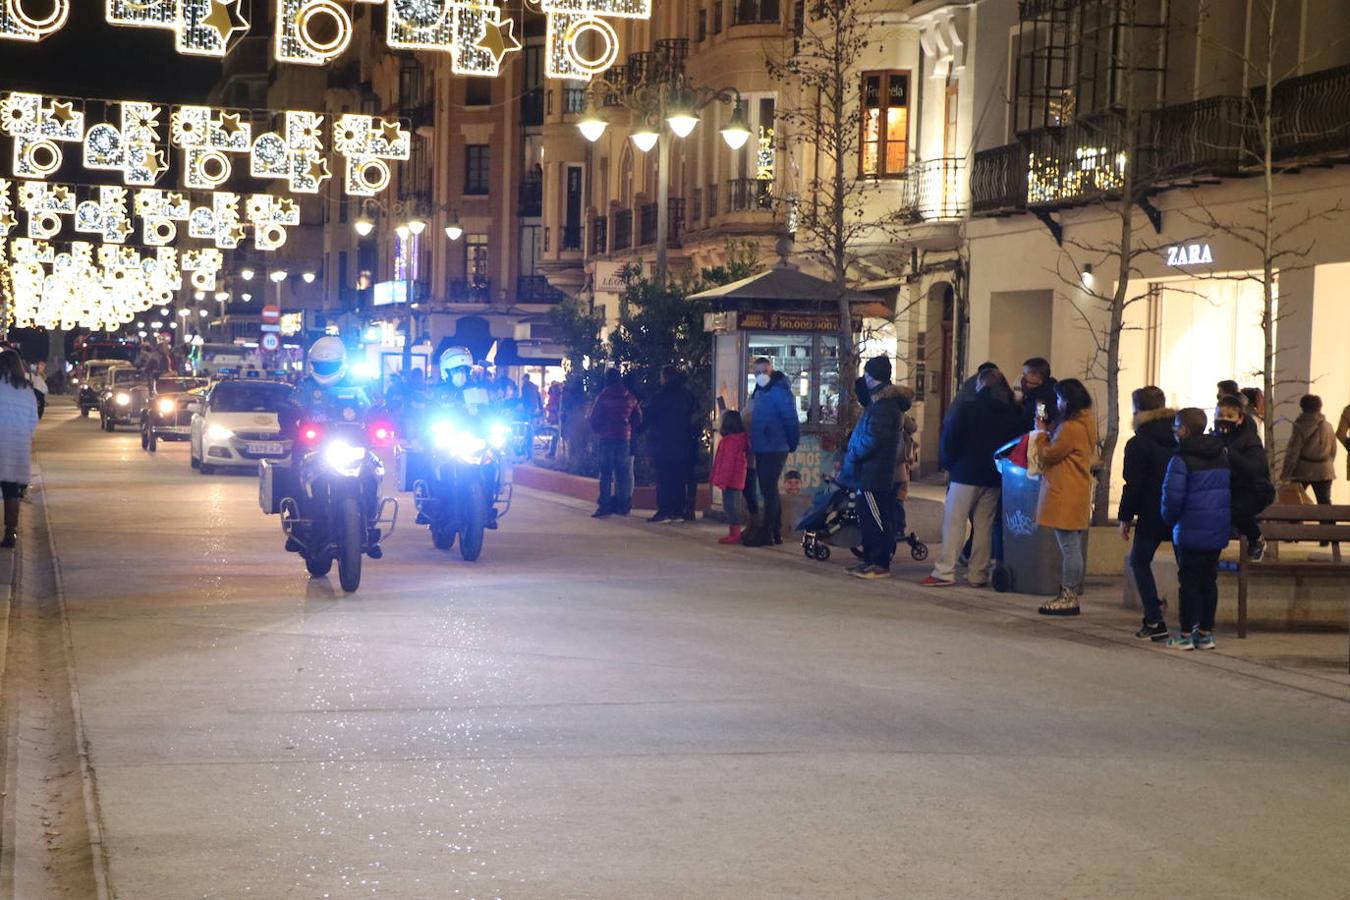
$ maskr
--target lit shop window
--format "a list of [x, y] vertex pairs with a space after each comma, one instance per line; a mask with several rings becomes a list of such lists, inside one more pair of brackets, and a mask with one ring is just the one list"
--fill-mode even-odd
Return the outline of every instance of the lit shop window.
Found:
[[860, 174], [864, 176], [880, 177], [901, 175], [907, 164], [908, 106], [909, 96], [909, 72], [864, 72], [862, 90], [863, 113]]

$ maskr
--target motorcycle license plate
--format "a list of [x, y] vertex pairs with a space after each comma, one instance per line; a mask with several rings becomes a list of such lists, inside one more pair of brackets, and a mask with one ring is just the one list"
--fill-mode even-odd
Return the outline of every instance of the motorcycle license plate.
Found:
[[258, 442], [247, 444], [247, 449], [250, 454], [281, 454], [283, 451], [283, 445], [279, 442]]

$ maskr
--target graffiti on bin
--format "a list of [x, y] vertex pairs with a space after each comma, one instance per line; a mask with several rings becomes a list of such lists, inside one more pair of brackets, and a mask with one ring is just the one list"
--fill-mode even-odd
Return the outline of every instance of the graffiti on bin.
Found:
[[1036, 531], [1037, 525], [1035, 520], [1020, 509], [1012, 513], [1005, 515], [1005, 525], [1011, 533], [1021, 536], [1032, 536]]

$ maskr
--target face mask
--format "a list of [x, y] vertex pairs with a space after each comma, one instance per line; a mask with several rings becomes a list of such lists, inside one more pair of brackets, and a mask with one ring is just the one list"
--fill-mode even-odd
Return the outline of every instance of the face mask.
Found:
[[755, 375], [755, 382], [757, 386], [762, 388], [767, 386], [770, 380], [770, 376], [768, 374], [760, 373]]
[[1219, 431], [1225, 433], [1230, 433], [1234, 431], [1237, 425], [1237, 423], [1231, 420], [1225, 420], [1221, 419], [1215, 421], [1215, 428]]
[[463, 387], [467, 382], [467, 375], [461, 372], [452, 373], [451, 380], [452, 384], [457, 387]]

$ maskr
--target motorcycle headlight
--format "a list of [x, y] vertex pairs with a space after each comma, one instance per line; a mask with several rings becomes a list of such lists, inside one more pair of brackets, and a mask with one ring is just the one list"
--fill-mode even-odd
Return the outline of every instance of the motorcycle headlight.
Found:
[[480, 456], [487, 446], [487, 442], [481, 438], [455, 427], [453, 423], [443, 421], [432, 424], [432, 436], [435, 447], [460, 460], [471, 463], [478, 463]]
[[512, 434], [512, 428], [509, 424], [501, 422], [493, 422], [490, 427], [489, 432], [489, 440], [492, 446], [499, 449], [505, 447]]
[[206, 430], [206, 435], [208, 439], [215, 441], [224, 441], [228, 440], [234, 436], [234, 432], [229, 428], [216, 424], [212, 424]]
[[131, 399], [129, 394], [125, 392], [118, 392], [114, 397], [116, 405], [125, 406], [129, 405]]
[[157, 408], [160, 413], [166, 415], [173, 413], [175, 410], [176, 404], [174, 400], [167, 398], [161, 398], [157, 404]]
[[340, 440], [334, 440], [323, 447], [323, 458], [326, 464], [341, 474], [354, 475], [359, 469], [366, 456], [366, 451], [363, 447], [355, 446]]

